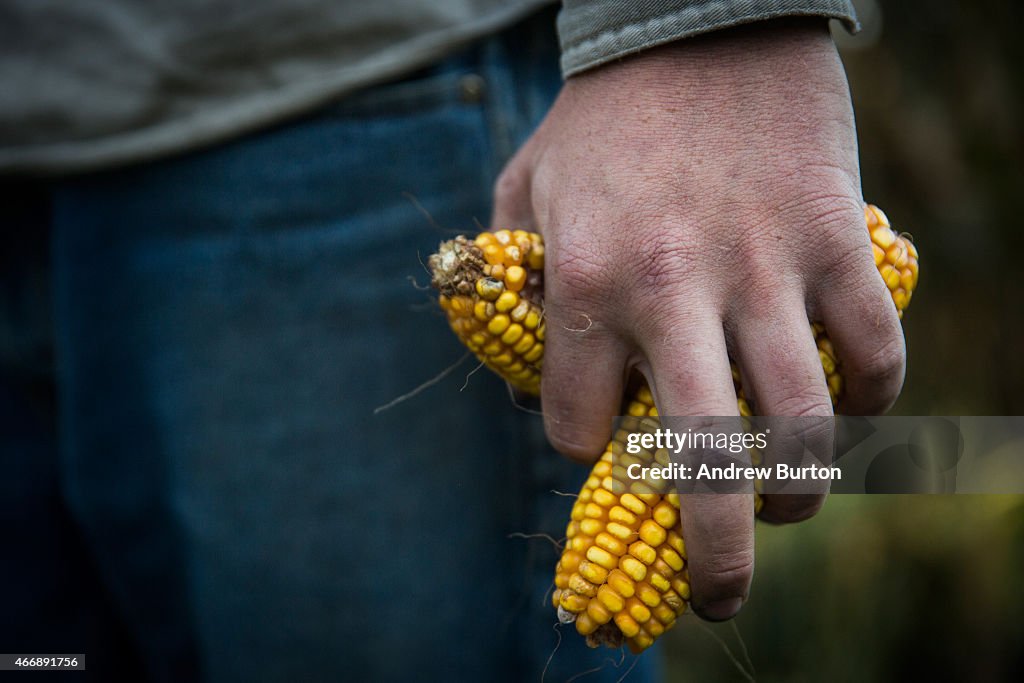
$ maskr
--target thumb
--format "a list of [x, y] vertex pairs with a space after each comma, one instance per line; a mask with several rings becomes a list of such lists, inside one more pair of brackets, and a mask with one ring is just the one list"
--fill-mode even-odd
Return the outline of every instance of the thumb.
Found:
[[525, 146], [509, 161], [496, 181], [494, 188], [494, 206], [490, 224], [492, 230], [508, 229], [512, 230], [521, 229], [534, 230], [538, 228], [533, 213], [531, 192], [532, 180], [532, 169]]

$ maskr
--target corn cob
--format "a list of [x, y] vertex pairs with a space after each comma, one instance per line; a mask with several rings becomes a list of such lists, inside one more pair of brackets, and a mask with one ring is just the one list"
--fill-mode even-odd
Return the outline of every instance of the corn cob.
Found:
[[439, 302], [457, 336], [482, 362], [509, 382], [513, 387], [532, 395], [539, 395], [545, 330], [542, 287], [544, 252], [542, 237], [533, 232], [503, 230], [495, 233], [484, 232], [471, 241], [462, 236], [442, 243], [438, 252], [429, 259], [433, 285], [441, 292]]
[[[658, 428], [658, 412], [647, 384], [639, 377], [627, 394], [624, 419], [578, 495], [566, 531], [566, 544], [556, 568], [552, 600], [561, 623], [573, 623], [591, 646], [619, 647], [624, 641], [635, 654], [647, 648], [686, 611], [690, 595], [677, 494], [645, 489], [623, 477], [623, 459], [631, 457], [650, 463], [664, 458], [664, 453], [624, 454], [627, 435], [636, 430]], [[440, 303], [454, 332], [477, 357], [514, 387], [532, 395], [539, 395], [545, 326], [543, 311], [543, 241], [539, 235], [519, 230], [480, 233], [473, 241], [461, 236], [443, 243], [429, 261], [433, 284], [440, 292]], [[918, 278], [918, 253], [912, 242], [893, 232], [883, 212], [870, 204], [864, 210], [876, 266], [886, 284], [900, 316], [908, 305]], [[841, 397], [843, 388], [837, 355], [821, 324], [811, 324], [833, 404]], [[738, 368], [733, 363], [732, 372], [740, 415], [749, 416], [754, 412], [744, 392]], [[759, 513], [762, 499], [757, 495], [755, 508]]]

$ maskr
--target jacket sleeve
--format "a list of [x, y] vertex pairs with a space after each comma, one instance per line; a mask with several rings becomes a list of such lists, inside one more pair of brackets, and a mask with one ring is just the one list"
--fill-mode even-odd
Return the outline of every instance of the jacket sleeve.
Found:
[[652, 47], [679, 39], [728, 27], [774, 18], [790, 16], [819, 16], [841, 20], [849, 31], [860, 29], [850, 0], [563, 0], [563, 6], [558, 18], [558, 28], [562, 51], [561, 64], [563, 76], [568, 77], [612, 60]]

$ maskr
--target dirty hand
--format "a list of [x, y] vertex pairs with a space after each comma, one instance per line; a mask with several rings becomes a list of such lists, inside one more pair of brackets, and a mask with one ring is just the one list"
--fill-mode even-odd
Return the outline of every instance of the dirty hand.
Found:
[[[542, 390], [546, 429], [554, 446], [574, 459], [590, 461], [600, 456], [622, 398], [624, 380], [633, 367], [646, 375], [662, 415], [736, 415], [729, 357], [741, 367], [745, 388], [762, 415], [831, 415], [830, 399], [807, 318], [823, 323], [838, 352], [846, 382], [843, 412], [869, 414], [884, 411], [898, 395], [904, 372], [904, 345], [899, 320], [875, 267], [864, 222], [853, 117], [845, 75], [823, 19], [800, 19], [766, 22], [654, 48], [569, 79], [543, 123], [506, 168], [496, 186], [494, 227], [539, 228], [546, 240], [545, 307], [548, 324]], [[752, 496], [692, 494], [681, 501], [695, 609], [708, 619], [728, 619], [740, 609], [749, 589], [753, 564]], [[765, 514], [777, 522], [809, 518], [821, 505], [821, 496], [778, 496], [766, 503]]]

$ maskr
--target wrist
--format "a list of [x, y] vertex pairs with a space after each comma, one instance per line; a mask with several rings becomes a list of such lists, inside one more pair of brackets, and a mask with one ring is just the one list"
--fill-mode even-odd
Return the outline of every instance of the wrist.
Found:
[[837, 76], [841, 89], [845, 94], [846, 84], [826, 20], [819, 17], [797, 17], [771, 20], [730, 28], [657, 46], [597, 67], [568, 79], [567, 85], [590, 84], [601, 87], [613, 81], [618, 89], [626, 85], [630, 91], [641, 91], [659, 99], [685, 89], [688, 96], [691, 91], [738, 91], [762, 89], [767, 81], [790, 80], [826, 80]]

